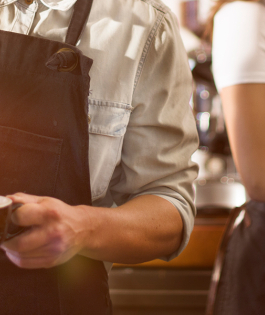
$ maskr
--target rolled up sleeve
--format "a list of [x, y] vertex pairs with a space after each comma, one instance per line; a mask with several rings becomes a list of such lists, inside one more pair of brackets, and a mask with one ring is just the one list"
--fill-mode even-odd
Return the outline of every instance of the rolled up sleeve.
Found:
[[116, 204], [121, 204], [135, 197], [148, 194], [156, 195], [167, 200], [173, 204], [180, 213], [183, 221], [184, 227], [183, 241], [179, 249], [169, 257], [161, 257], [167, 260], [175, 257], [183, 250], [188, 242], [194, 223], [195, 212], [193, 182], [197, 176], [198, 168], [191, 160], [191, 156], [198, 146], [198, 140], [194, 117], [189, 104], [192, 91], [192, 79], [185, 50], [180, 37], [176, 19], [171, 13], [166, 13], [157, 29], [146, 50], [142, 63], [139, 67], [132, 102], [133, 109], [124, 139], [120, 166], [115, 177], [117, 179], [112, 188], [112, 194]]

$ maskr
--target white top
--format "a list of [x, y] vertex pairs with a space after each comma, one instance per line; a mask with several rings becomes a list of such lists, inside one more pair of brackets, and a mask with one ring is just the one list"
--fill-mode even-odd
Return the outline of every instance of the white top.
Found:
[[[90, 16], [77, 47], [86, 55], [93, 59], [91, 71], [91, 92], [89, 98], [89, 112], [91, 120], [89, 128], [89, 163], [93, 206], [111, 207], [114, 203], [119, 205], [137, 196], [145, 194], [157, 195], [169, 201], [179, 210], [184, 222], [184, 235], [182, 244], [178, 252], [174, 253], [171, 258], [178, 254], [186, 245], [193, 226], [195, 211], [192, 183], [197, 174], [197, 167], [190, 159], [198, 144], [195, 122], [189, 103], [192, 90], [192, 79], [185, 50], [180, 37], [176, 17], [160, 0], [94, 0]], [[29, 6], [25, 0], [0, 0], [0, 29], [64, 42], [67, 30], [73, 11], [73, 5], [77, 0], [35, 0]]]
[[238, 84], [251, 83], [265, 83], [265, 5], [257, 2], [237, 1], [224, 5], [217, 13], [214, 19], [213, 48], [212, 47], [213, 70], [216, 86], [219, 91], [224, 87]]

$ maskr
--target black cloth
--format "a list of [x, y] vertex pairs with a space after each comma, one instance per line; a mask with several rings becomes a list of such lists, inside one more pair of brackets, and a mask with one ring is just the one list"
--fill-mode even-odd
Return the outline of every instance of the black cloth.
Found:
[[[91, 205], [91, 198], [88, 159], [88, 118], [89, 71], [93, 61], [72, 45], [76, 43], [89, 14], [92, 2], [87, 0], [78, 0], [75, 5], [75, 11], [67, 35], [67, 43], [63, 43], [0, 30], [0, 195], [22, 192], [43, 196], [55, 197], [71, 205], [83, 204]], [[7, 259], [3, 251], [0, 251], [0, 315], [48, 315], [82, 315], [86, 314], [95, 315], [112, 314], [108, 286], [108, 278], [103, 262], [90, 259], [77, 255], [68, 262], [60, 266], [48, 269], [29, 270], [18, 268]]]
[[[258, 315], [265, 314], [265, 203], [250, 201], [246, 206], [246, 214], [249, 220], [243, 220], [234, 230], [229, 241], [225, 255], [225, 259], [217, 292], [214, 310], [214, 315]], [[245, 223], [249, 221], [250, 225]]]

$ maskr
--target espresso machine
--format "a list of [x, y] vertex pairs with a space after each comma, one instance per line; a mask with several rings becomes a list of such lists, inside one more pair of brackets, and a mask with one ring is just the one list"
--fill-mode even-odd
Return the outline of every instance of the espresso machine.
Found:
[[196, 197], [195, 201], [198, 211], [214, 211], [218, 209], [228, 211], [235, 207], [243, 204], [248, 197], [239, 175], [235, 167], [231, 152], [227, 135], [221, 101], [220, 97], [216, 89], [211, 69], [211, 47], [207, 44], [203, 44], [198, 48], [189, 53], [189, 59], [194, 80], [194, 88], [192, 100], [192, 105], [200, 141], [199, 148], [194, 154], [192, 159], [199, 164], [199, 174], [195, 183]]

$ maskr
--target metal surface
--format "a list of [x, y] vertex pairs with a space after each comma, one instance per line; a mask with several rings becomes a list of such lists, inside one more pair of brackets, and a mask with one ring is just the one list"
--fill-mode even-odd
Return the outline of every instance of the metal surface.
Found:
[[231, 209], [237, 206], [239, 206], [246, 202], [246, 192], [244, 186], [239, 182], [234, 180], [232, 177], [225, 176], [219, 180], [198, 180], [195, 185], [196, 195], [196, 204], [197, 208], [203, 208], [209, 206], [214, 207], [221, 207]]

